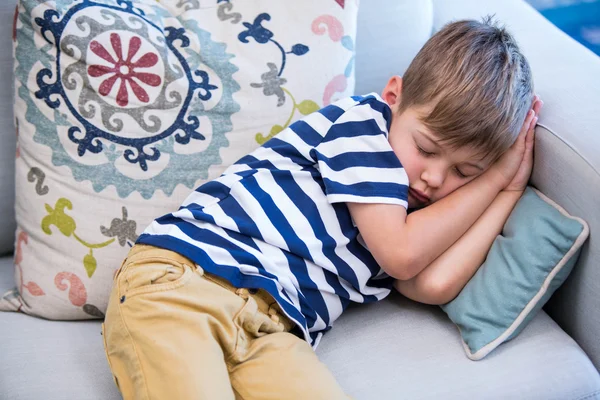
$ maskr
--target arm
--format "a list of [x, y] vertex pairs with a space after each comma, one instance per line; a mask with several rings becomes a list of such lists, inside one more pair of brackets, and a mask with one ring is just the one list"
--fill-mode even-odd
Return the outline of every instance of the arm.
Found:
[[459, 240], [415, 277], [409, 280], [395, 282], [395, 288], [405, 296], [415, 301], [428, 304], [446, 304], [456, 297], [484, 261], [495, 238], [500, 234], [505, 223], [522, 194], [522, 191], [501, 191], [489, 207]]
[[[399, 281], [395, 282], [395, 288], [404, 295], [416, 301], [429, 304], [446, 304], [456, 297], [475, 273], [486, 257], [496, 237], [500, 234], [505, 223], [526, 187], [533, 165], [533, 153], [536, 118], [528, 125], [523, 157], [518, 169], [512, 180], [477, 221], [457, 242], [414, 278], [407, 281]], [[535, 115], [539, 113], [543, 104], [536, 96], [533, 107]]]
[[396, 205], [348, 203], [349, 210], [367, 246], [380, 266], [391, 276], [397, 279], [407, 280], [412, 278], [437, 258], [465, 233], [470, 226], [483, 214], [503, 187], [493, 170], [488, 171], [444, 198], [427, 207], [412, 213], [407, 217], [405, 208]]
[[367, 246], [375, 259], [384, 271], [392, 277], [402, 280], [410, 280], [422, 271], [447, 250], [479, 219], [501, 190], [523, 192], [530, 175], [533, 162], [533, 145], [534, 129], [542, 102], [536, 97], [519, 135], [515, 142], [491, 168], [475, 179], [434, 204], [412, 213], [407, 217], [406, 210], [400, 206], [381, 204], [364, 204], [348, 203], [349, 210]]

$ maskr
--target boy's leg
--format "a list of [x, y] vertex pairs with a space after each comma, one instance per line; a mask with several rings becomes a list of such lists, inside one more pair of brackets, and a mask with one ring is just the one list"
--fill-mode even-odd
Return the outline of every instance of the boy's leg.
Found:
[[251, 400], [264, 400], [305, 399], [326, 400], [349, 399], [325, 365], [318, 358], [308, 343], [294, 335], [286, 332], [270, 334], [257, 339], [252, 343], [246, 355], [236, 367], [230, 373], [231, 383], [235, 391], [236, 399]]
[[282, 313], [272, 298], [262, 290], [259, 293], [249, 297], [246, 305], [236, 318], [236, 322], [241, 329], [241, 334], [234, 352], [230, 360], [230, 377], [236, 398], [246, 400], [325, 399], [329, 400], [348, 399], [330, 371], [318, 358], [308, 342], [289, 332], [293, 325]]
[[245, 306], [245, 301], [229, 291], [204, 279], [194, 264], [176, 253], [148, 246], [135, 246], [115, 279], [103, 328], [107, 357], [118, 387], [125, 400], [142, 399], [234, 399], [224, 355], [233, 350], [238, 329], [233, 322], [233, 317]]

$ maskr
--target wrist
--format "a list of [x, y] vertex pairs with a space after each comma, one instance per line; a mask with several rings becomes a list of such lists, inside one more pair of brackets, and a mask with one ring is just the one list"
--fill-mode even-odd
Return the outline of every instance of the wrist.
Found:
[[493, 168], [491, 168], [484, 172], [481, 177], [493, 187], [495, 188], [498, 193], [504, 190], [508, 185], [508, 183], [502, 173]]
[[[495, 200], [498, 203], [498, 207], [505, 207], [508, 211], [509, 214], [516, 205], [522, 196], [523, 191], [515, 190], [502, 190], [498, 195]], [[505, 222], [508, 217], [507, 213], [503, 221]]]
[[501, 193], [503, 193], [507, 196], [510, 196], [515, 198], [518, 199], [523, 195], [525, 189], [512, 189], [506, 188], [502, 190]]

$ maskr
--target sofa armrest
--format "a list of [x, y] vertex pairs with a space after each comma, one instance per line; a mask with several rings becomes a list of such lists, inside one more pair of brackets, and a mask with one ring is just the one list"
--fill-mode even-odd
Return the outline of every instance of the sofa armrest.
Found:
[[467, 18], [481, 19], [485, 14], [495, 14], [515, 36], [523, 52], [529, 60], [534, 75], [535, 89], [545, 103], [540, 118], [536, 136], [535, 163], [531, 183], [571, 213], [586, 220], [590, 227], [590, 237], [583, 249], [578, 263], [569, 278], [548, 303], [545, 310], [587, 353], [596, 367], [600, 370], [600, 295], [600, 235], [600, 208], [597, 203], [600, 198], [600, 105], [600, 58], [562, 32], [522, 0], [455, 0], [451, 2], [443, 0], [433, 0], [434, 30], [438, 30], [446, 23], [452, 20]]

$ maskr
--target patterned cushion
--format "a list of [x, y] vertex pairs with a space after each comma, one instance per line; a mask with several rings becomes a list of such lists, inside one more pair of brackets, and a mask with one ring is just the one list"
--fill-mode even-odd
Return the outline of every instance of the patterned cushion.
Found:
[[103, 317], [114, 273], [139, 234], [156, 217], [176, 209], [191, 190], [206, 180], [216, 177], [228, 166], [300, 117], [353, 92], [354, 45], [358, 0], [306, 0], [299, 2], [268, 0], [20, 0], [15, 21], [15, 110], [18, 132], [18, 151], [16, 163], [16, 211], [17, 223], [15, 269], [16, 288], [5, 294], [0, 302], [0, 309], [21, 311], [51, 319], [79, 319]]

